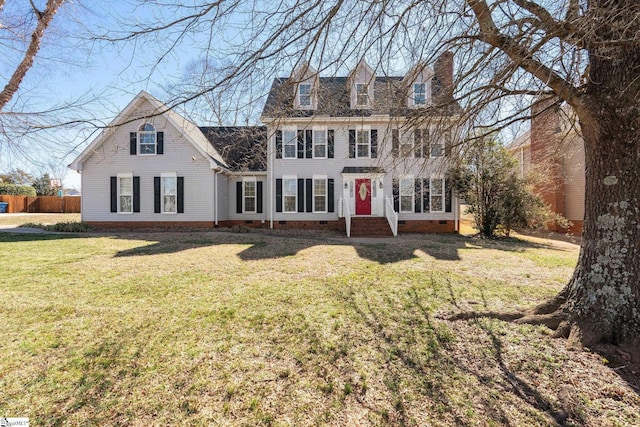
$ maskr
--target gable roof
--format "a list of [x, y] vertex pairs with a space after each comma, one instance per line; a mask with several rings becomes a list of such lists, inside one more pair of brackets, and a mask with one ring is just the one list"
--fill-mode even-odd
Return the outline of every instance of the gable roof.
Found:
[[133, 99], [118, 115], [69, 165], [69, 167], [81, 172], [83, 163], [92, 155], [94, 151], [102, 145], [106, 139], [112, 135], [116, 127], [125, 123], [135, 120], [145, 118], [132, 115], [138, 107], [145, 101], [149, 102], [157, 114], [166, 118], [176, 129], [180, 130], [182, 134], [194, 147], [198, 151], [206, 158], [210, 160], [211, 167], [214, 168], [219, 166], [223, 167], [227, 166], [223, 158], [209, 142], [197, 126], [167, 106], [145, 91], [140, 91]]
[[374, 115], [407, 116], [430, 114], [450, 116], [459, 113], [461, 109], [458, 103], [442, 89], [442, 84], [436, 76], [432, 76], [432, 95], [436, 107], [424, 109], [408, 108], [406, 104], [407, 89], [404, 76], [376, 76], [374, 82], [374, 97], [372, 109], [350, 109], [350, 94], [348, 84], [349, 77], [318, 77], [319, 86], [317, 90], [318, 101], [316, 110], [303, 110], [294, 108], [295, 86], [289, 78], [275, 78], [270, 89], [262, 114], [262, 118], [287, 118], [321, 116], [338, 117], [366, 117]]
[[246, 171], [266, 171], [267, 167], [267, 128], [264, 126], [242, 126], [238, 127], [199, 127], [200, 131], [207, 139], [209, 143], [224, 159], [227, 166], [230, 170], [239, 172]]

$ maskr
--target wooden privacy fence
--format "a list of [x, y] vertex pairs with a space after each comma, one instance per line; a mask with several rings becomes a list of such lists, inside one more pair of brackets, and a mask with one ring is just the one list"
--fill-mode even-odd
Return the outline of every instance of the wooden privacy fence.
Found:
[[61, 197], [55, 196], [28, 196], [0, 195], [0, 202], [8, 202], [8, 206], [7, 213], [80, 213], [81, 201], [81, 197], [77, 196], [65, 196]]

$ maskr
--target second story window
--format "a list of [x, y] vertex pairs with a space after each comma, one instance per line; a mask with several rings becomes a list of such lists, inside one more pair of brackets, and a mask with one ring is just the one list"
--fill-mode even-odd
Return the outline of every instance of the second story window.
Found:
[[303, 83], [298, 85], [298, 103], [301, 108], [309, 108], [312, 106], [311, 91], [311, 83]]
[[156, 129], [151, 123], [145, 123], [141, 125], [138, 131], [138, 140], [139, 148], [138, 153], [141, 155], [156, 155]]
[[414, 83], [413, 88], [413, 101], [415, 106], [422, 106], [426, 105], [427, 101], [426, 94], [427, 87], [426, 83]]
[[360, 83], [356, 83], [355, 85], [356, 93], [356, 104], [359, 106], [368, 106], [369, 102], [368, 85]]
[[356, 133], [356, 158], [370, 158], [370, 135], [369, 130], [358, 130]]
[[297, 134], [296, 130], [283, 130], [283, 149], [284, 153], [283, 158], [297, 158], [297, 151], [296, 147], [297, 143]]

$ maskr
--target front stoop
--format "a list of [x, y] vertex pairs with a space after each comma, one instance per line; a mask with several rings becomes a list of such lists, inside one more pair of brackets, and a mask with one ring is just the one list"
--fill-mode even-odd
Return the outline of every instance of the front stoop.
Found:
[[393, 237], [392, 231], [386, 218], [384, 217], [351, 217], [351, 237]]

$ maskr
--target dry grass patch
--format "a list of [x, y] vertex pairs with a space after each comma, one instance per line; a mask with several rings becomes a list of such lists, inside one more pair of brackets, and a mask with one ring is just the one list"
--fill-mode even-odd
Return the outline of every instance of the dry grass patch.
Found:
[[610, 425], [640, 425], [640, 404], [637, 393], [595, 354], [568, 352], [543, 329], [484, 319], [473, 322], [447, 322], [433, 318], [436, 313], [482, 307], [492, 310], [528, 307], [555, 293], [568, 278], [579, 248], [531, 241], [491, 242], [456, 236], [408, 236], [387, 241], [354, 242], [341, 238], [284, 238], [262, 233], [200, 233], [142, 233], [86, 236], [18, 235], [0, 234], [1, 299], [5, 302], [0, 332], [3, 350], [0, 354], [0, 416], [28, 416], [34, 425], [261, 425], [443, 425]]

